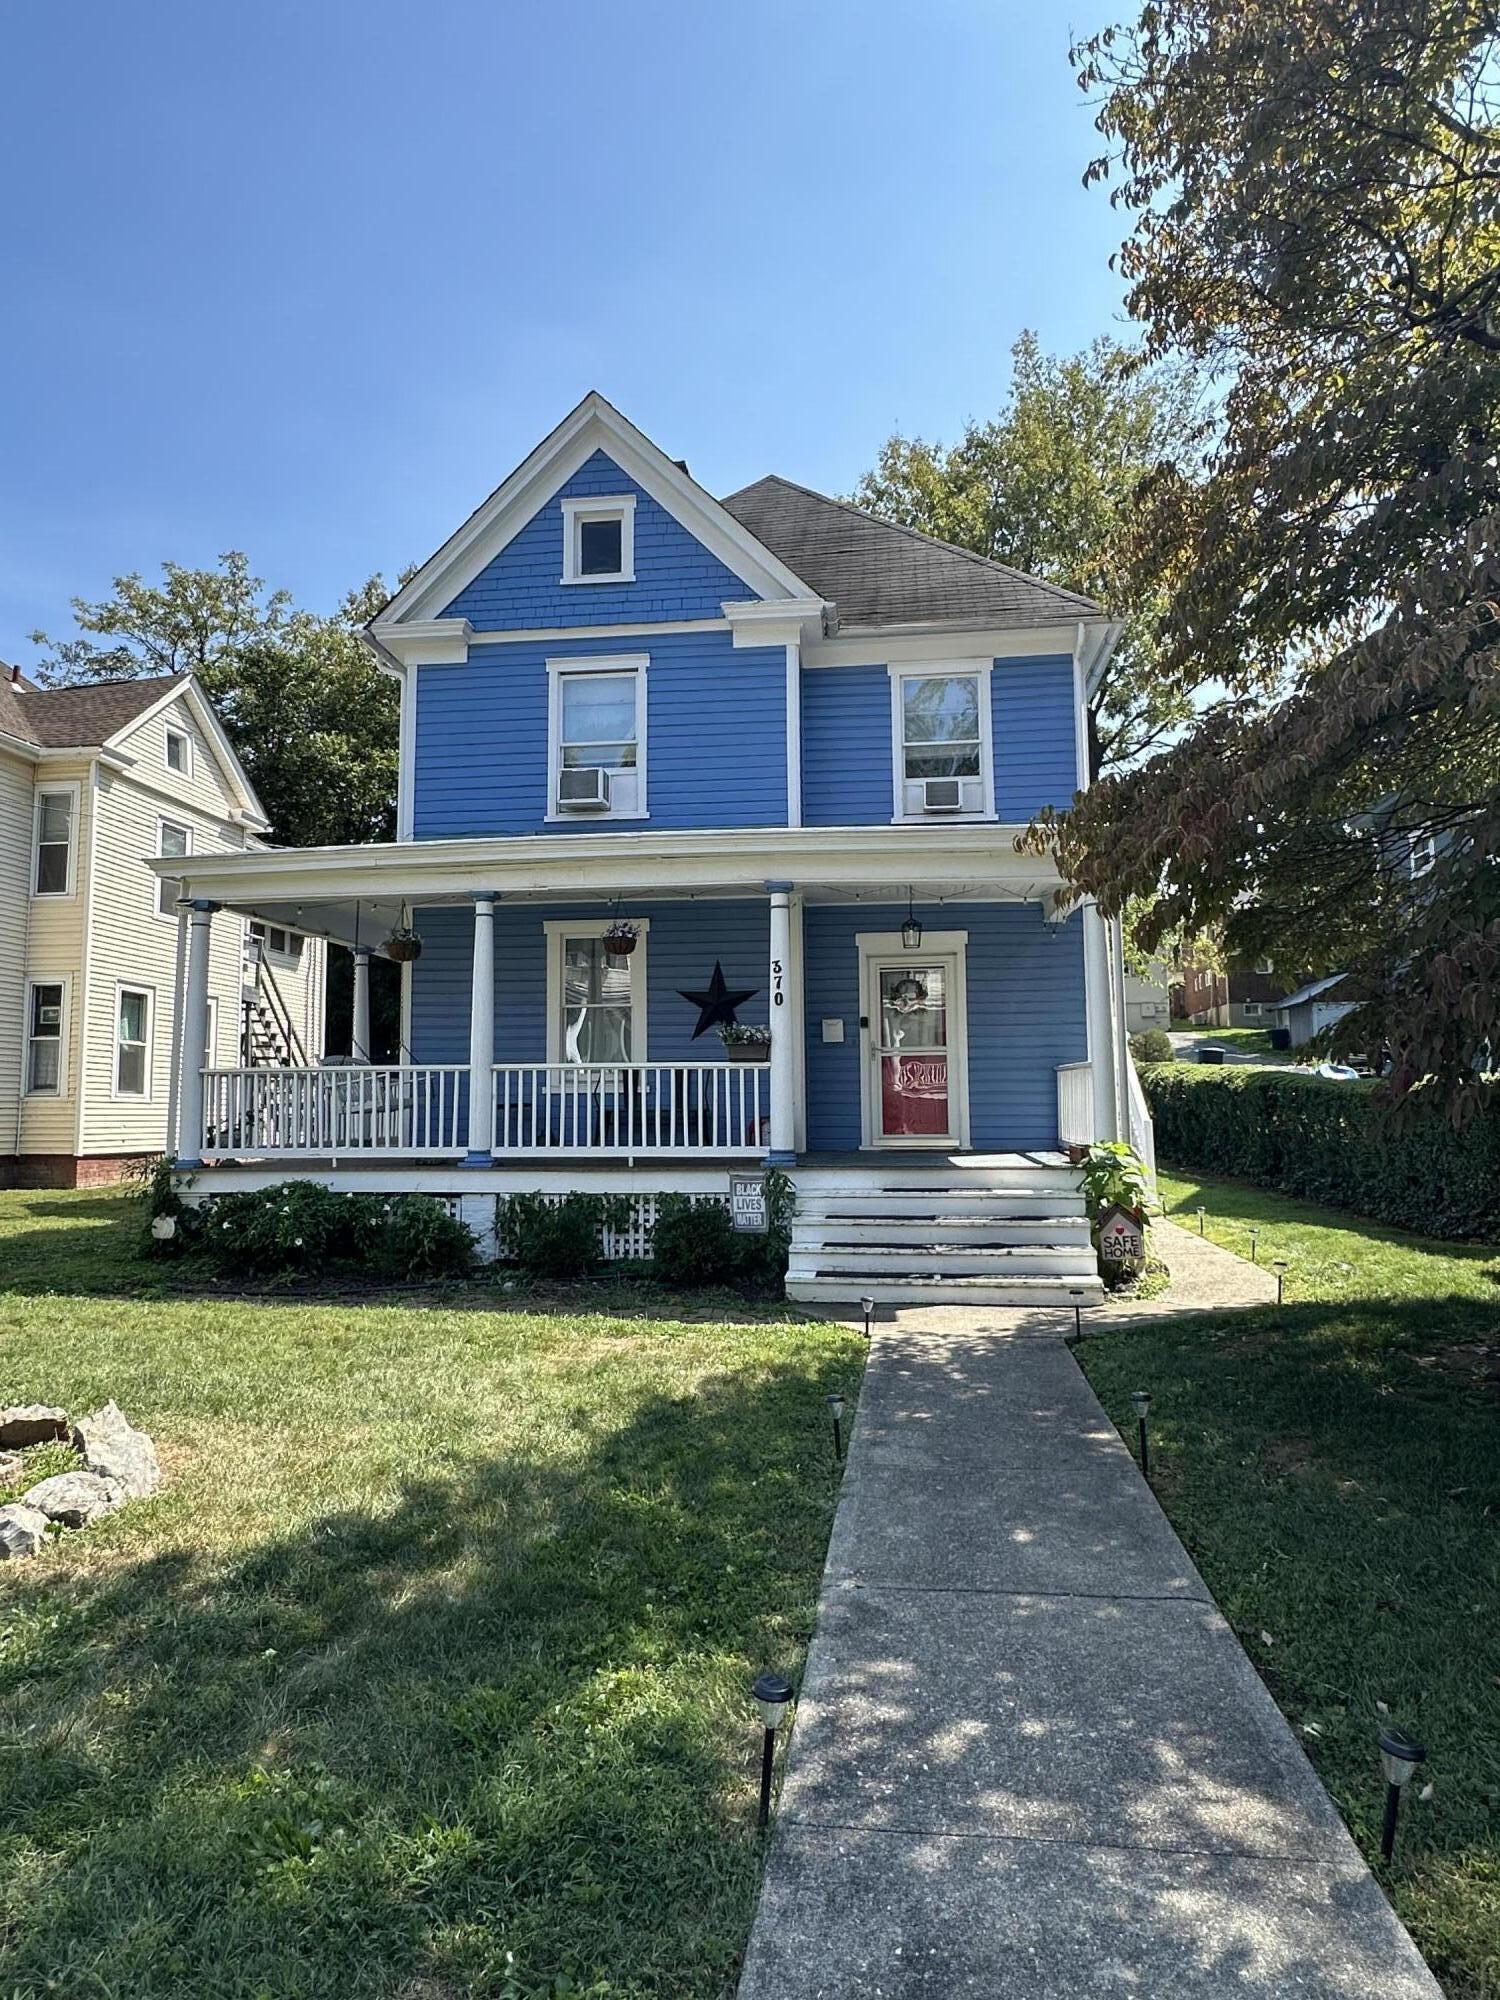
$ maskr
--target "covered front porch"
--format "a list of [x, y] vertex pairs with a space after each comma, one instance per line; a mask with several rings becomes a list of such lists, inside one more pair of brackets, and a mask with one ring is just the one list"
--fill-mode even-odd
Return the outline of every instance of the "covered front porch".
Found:
[[[786, 1167], [817, 1154], [891, 1161], [900, 1149], [937, 1160], [1020, 1149], [1053, 1153], [1117, 1132], [1125, 1086], [1112, 1033], [1109, 944], [1096, 911], [1062, 909], [1050, 860], [1017, 853], [1010, 829], [969, 825], [931, 829], [757, 829], [719, 836], [621, 833], [206, 857], [184, 888], [190, 930], [181, 1023], [179, 1160], [190, 1167], [295, 1166], [322, 1175], [359, 1165], [496, 1169], [652, 1168], [762, 1162]], [[295, 1067], [215, 1067], [208, 1063], [205, 974], [212, 926], [221, 909], [327, 937], [354, 951], [354, 1060]], [[420, 956], [404, 965], [399, 1060], [366, 1061], [369, 1044], [369, 961], [409, 926], [421, 936]], [[727, 1048], [714, 1031], [724, 1021], [769, 1029], [768, 1046]], [[624, 954], [605, 935], [624, 920], [636, 938]]]

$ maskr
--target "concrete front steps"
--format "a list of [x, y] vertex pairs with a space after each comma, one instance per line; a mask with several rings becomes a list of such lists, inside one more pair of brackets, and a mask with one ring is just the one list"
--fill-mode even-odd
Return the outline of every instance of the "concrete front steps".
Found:
[[851, 1302], [867, 1295], [880, 1304], [959, 1304], [1005, 1306], [1064, 1306], [1093, 1303], [1103, 1294], [1077, 1174], [1060, 1155], [999, 1155], [852, 1165], [847, 1168], [806, 1168], [795, 1171], [797, 1198], [786, 1290], [790, 1299], [803, 1302]]

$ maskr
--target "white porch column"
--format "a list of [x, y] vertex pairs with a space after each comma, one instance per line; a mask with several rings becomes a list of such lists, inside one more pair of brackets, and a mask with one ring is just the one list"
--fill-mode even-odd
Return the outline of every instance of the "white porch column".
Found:
[[1120, 1107], [1118, 1101], [1118, 1071], [1113, 1028], [1114, 1002], [1105, 924], [1094, 901], [1083, 903], [1087, 1036], [1093, 1095], [1095, 1135], [1100, 1142], [1121, 1137]]
[[178, 1159], [181, 1166], [194, 1167], [202, 1164], [204, 1096], [203, 1072], [208, 1056], [211, 919], [219, 905], [203, 899], [191, 902], [187, 971], [181, 1035], [181, 1068], [179, 1092]]
[[766, 885], [770, 896], [770, 935], [769, 980], [771, 1038], [769, 1074], [770, 1106], [770, 1146], [766, 1163], [783, 1167], [795, 1162], [796, 1088], [796, 1038], [798, 1027], [792, 997], [796, 989], [792, 966], [793, 932], [791, 917], [792, 883], [772, 881]]
[[368, 1063], [370, 1059], [370, 1005], [369, 974], [371, 947], [356, 944], [353, 948], [353, 988], [351, 1054], [353, 1061]]
[[464, 1163], [468, 1167], [487, 1167], [493, 1163], [494, 1045], [494, 918], [496, 895], [488, 890], [474, 892], [474, 927], [471, 996], [468, 1117], [468, 1150]]

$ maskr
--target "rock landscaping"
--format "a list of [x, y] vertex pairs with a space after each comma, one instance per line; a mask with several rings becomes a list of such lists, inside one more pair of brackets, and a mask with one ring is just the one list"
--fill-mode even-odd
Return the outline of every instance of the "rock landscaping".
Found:
[[39, 1405], [0, 1410], [0, 1486], [9, 1486], [25, 1475], [25, 1450], [40, 1445], [70, 1444], [79, 1461], [75, 1468], [52, 1473], [24, 1491], [16, 1501], [0, 1506], [0, 1560], [38, 1554], [52, 1525], [79, 1530], [133, 1500], [150, 1496], [159, 1486], [160, 1472], [154, 1443], [147, 1433], [133, 1428], [113, 1400], [74, 1423], [64, 1410]]

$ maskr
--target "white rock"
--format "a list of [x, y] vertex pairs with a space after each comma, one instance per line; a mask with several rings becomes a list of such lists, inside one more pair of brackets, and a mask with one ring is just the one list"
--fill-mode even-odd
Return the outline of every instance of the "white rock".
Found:
[[81, 1471], [60, 1474], [43, 1480], [23, 1494], [20, 1504], [23, 1508], [35, 1510], [66, 1527], [81, 1528], [119, 1507], [129, 1496], [122, 1486], [93, 1472]]
[[32, 1405], [12, 1407], [0, 1410], [0, 1448], [20, 1448], [48, 1442], [66, 1442], [70, 1434], [69, 1417], [64, 1409], [47, 1406]]
[[147, 1433], [133, 1428], [113, 1400], [102, 1408], [80, 1419], [73, 1431], [73, 1442], [82, 1457], [84, 1470], [122, 1487], [124, 1498], [145, 1498], [155, 1491], [160, 1481], [160, 1470], [153, 1441]]
[[18, 1503], [0, 1507], [0, 1561], [35, 1555], [45, 1543], [49, 1518], [42, 1512], [24, 1504]]

